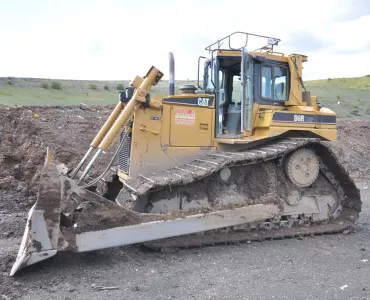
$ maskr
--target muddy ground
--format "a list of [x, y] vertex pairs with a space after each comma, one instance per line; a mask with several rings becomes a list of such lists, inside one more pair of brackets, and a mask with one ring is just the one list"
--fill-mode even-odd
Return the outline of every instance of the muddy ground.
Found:
[[[338, 119], [338, 141], [333, 147], [345, 167], [358, 184], [362, 193], [364, 204], [356, 234], [324, 236], [299, 240], [272, 241], [234, 246], [220, 246], [186, 250], [164, 254], [152, 252], [135, 246], [124, 247], [82, 254], [63, 253], [49, 260], [31, 267], [14, 278], [7, 277], [17, 252], [25, 224], [27, 211], [35, 201], [39, 176], [48, 146], [58, 161], [66, 163], [70, 168], [76, 165], [112, 109], [108, 106], [74, 107], [42, 107], [0, 108], [0, 299], [39, 299], [43, 298], [66, 299], [110, 298], [117, 299], [269, 299], [298, 299], [370, 299], [370, 284], [368, 280], [370, 254], [369, 234], [370, 230], [369, 211], [370, 195], [368, 189], [370, 185], [370, 119]], [[106, 164], [110, 156], [106, 154], [92, 171], [95, 176]], [[111, 291], [99, 291], [95, 288], [100, 285], [119, 287]]]

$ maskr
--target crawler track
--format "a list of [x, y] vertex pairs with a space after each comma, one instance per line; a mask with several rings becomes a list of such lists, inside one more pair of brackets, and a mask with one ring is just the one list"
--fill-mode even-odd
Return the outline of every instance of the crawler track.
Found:
[[149, 176], [140, 175], [126, 181], [124, 190], [117, 201], [123, 206], [134, 210], [138, 200], [134, 201], [130, 195], [135, 194], [139, 199], [149, 193], [156, 193], [166, 189], [192, 184], [216, 173], [226, 167], [230, 168], [255, 165], [270, 161], [280, 165], [286, 156], [293, 151], [304, 147], [313, 149], [319, 158], [320, 164], [320, 173], [333, 188], [336, 192], [336, 200], [339, 208], [330, 216], [329, 220], [315, 222], [310, 218], [291, 216], [288, 221], [284, 219], [276, 221], [272, 220], [267, 220], [258, 224], [245, 224], [245, 226], [232, 227], [204, 232], [197, 234], [159, 240], [144, 244], [156, 249], [177, 247], [178, 248], [197, 247], [222, 243], [237, 243], [251, 241], [260, 241], [268, 239], [276, 239], [319, 234], [337, 233], [353, 228], [361, 210], [361, 203], [360, 194], [353, 181], [338, 161], [334, 153], [322, 142], [317, 139], [307, 138], [291, 138], [268, 143], [260, 147], [240, 152], [214, 152], [186, 164]]

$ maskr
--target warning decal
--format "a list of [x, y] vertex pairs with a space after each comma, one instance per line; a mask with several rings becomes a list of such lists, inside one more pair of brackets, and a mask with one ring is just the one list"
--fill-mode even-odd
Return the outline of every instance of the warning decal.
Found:
[[175, 110], [175, 124], [180, 125], [190, 126], [194, 126], [195, 124], [195, 110], [188, 108], [177, 107]]

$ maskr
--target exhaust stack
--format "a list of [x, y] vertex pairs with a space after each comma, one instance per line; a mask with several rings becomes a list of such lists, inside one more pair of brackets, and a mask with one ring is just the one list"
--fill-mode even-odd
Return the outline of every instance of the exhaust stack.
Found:
[[172, 52], [170, 52], [169, 55], [169, 95], [172, 96], [174, 95], [175, 87], [175, 73], [174, 75], [175, 70], [175, 66], [174, 57]]

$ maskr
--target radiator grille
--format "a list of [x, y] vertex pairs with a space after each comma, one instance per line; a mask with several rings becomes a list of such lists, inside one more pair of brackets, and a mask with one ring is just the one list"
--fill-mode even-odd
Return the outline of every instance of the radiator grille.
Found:
[[[119, 166], [121, 171], [128, 175], [129, 175], [130, 155], [131, 149], [131, 145], [132, 133], [130, 132], [127, 137], [127, 139], [122, 148], [122, 149], [119, 154]], [[120, 137], [121, 141], [125, 133], [125, 131], [123, 130]]]

